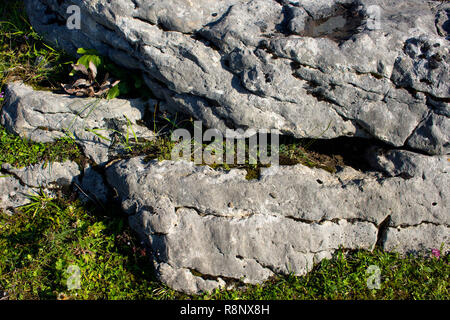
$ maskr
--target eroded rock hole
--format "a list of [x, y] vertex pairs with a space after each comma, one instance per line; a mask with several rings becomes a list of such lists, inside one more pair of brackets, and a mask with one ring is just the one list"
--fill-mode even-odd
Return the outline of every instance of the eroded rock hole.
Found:
[[[280, 165], [293, 165], [300, 163], [308, 165], [312, 167], [318, 167], [333, 173], [347, 166], [363, 172], [373, 171], [375, 170], [368, 159], [370, 158], [369, 152], [373, 147], [377, 147], [391, 149], [379, 141], [353, 137], [343, 137], [332, 139], [296, 139], [282, 135], [280, 138], [280, 145], [294, 146], [292, 151], [280, 153]], [[290, 155], [295, 154], [295, 156]]]
[[[320, 38], [324, 37], [339, 42], [347, 40], [359, 32], [364, 23], [366, 16], [360, 6], [355, 3], [347, 5], [341, 4], [334, 7], [331, 11], [333, 13], [319, 17], [309, 16], [305, 18], [299, 17], [294, 18], [290, 25], [291, 32], [302, 36], [309, 37]], [[300, 18], [302, 21], [295, 23]]]

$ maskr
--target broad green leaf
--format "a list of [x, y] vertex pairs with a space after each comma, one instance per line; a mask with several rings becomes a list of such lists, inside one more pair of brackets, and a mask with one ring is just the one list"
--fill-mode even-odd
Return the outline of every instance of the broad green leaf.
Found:
[[102, 64], [102, 58], [96, 55], [83, 55], [77, 62], [78, 64], [82, 64], [87, 68], [89, 68], [89, 63], [92, 62], [97, 68], [101, 66]]
[[120, 93], [119, 85], [117, 85], [115, 86], [109, 90], [107, 95], [107, 99], [113, 99], [119, 96], [121, 92]]
[[99, 53], [94, 49], [91, 49], [79, 48], [77, 51], [78, 54], [85, 55], [97, 55], [98, 57]]

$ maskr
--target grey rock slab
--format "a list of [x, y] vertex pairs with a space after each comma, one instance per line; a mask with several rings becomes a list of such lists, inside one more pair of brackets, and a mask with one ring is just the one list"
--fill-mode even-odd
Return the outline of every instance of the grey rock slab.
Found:
[[450, 94], [449, 86], [450, 80], [449, 76], [450, 72], [450, 49], [448, 45], [448, 40], [437, 36], [421, 36], [419, 37], [411, 38], [406, 41], [404, 49], [404, 54], [397, 58], [391, 78], [397, 86], [409, 88], [422, 92], [426, 92], [433, 97], [440, 98], [448, 98]]
[[30, 197], [39, 195], [43, 192], [50, 196], [56, 196], [56, 190], [69, 190], [77, 180], [81, 172], [77, 163], [71, 161], [67, 161], [62, 163], [57, 162], [51, 163], [40, 163], [21, 168], [17, 168], [5, 163], [1, 166], [2, 172], [0, 175], [0, 192], [2, 196], [0, 198], [0, 210], [5, 210], [6, 212], [13, 213], [15, 209], [31, 202]]
[[381, 148], [373, 147], [367, 153], [368, 159], [373, 168], [383, 171], [386, 174], [391, 177], [401, 176], [407, 179], [415, 177], [422, 177], [423, 179], [427, 179], [441, 176], [444, 177], [448, 175], [450, 167], [449, 163], [450, 161], [448, 156], [438, 156], [432, 157], [403, 150], [385, 150]]
[[70, 187], [74, 178], [80, 175], [80, 171], [77, 163], [71, 161], [67, 161], [62, 163], [58, 162], [50, 163], [42, 163], [21, 168], [15, 168], [8, 164], [3, 164], [2, 169], [18, 178], [22, 183], [30, 187], [36, 188], [56, 186], [63, 187]]
[[203, 292], [211, 292], [215, 289], [220, 288], [226, 288], [226, 283], [223, 279], [219, 278], [216, 280], [206, 279], [202, 279], [201, 277], [193, 275], [191, 270], [184, 268], [173, 268], [170, 264], [164, 263], [160, 263], [157, 268], [157, 272], [161, 281], [169, 286], [175, 290], [185, 292], [192, 294]]
[[[399, 156], [378, 156], [374, 161], [392, 175], [365, 173], [346, 167], [336, 174], [299, 165], [288, 167], [272, 167], [263, 169], [258, 180], [245, 180], [245, 170], [217, 171], [205, 166], [196, 166], [192, 163], [182, 161], [144, 162], [142, 157], [117, 162], [105, 169], [108, 184], [117, 191], [122, 207], [130, 216], [130, 225], [150, 244], [160, 279], [172, 287], [192, 293], [201, 291], [206, 288], [223, 286], [225, 279], [241, 279], [245, 282], [258, 283], [277, 273], [287, 274], [291, 272], [303, 274], [324, 257], [328, 257], [339, 247], [354, 249], [372, 249], [382, 235], [382, 222], [389, 218], [387, 228], [416, 231], [407, 228], [429, 223], [446, 228], [450, 225], [446, 187], [448, 183], [448, 161], [442, 157], [414, 159], [413, 152], [408, 165], [402, 165], [408, 161], [395, 162]], [[396, 237], [400, 252], [411, 247], [407, 236]], [[427, 237], [420, 244], [438, 246], [442, 238]], [[397, 176], [398, 172], [409, 172], [408, 178]]]
[[34, 90], [30, 87], [20, 82], [15, 82], [7, 85], [5, 91], [5, 103], [1, 111], [1, 124], [10, 131], [22, 137], [38, 142], [51, 142], [66, 136], [74, 138], [88, 157], [96, 163], [101, 164], [108, 161], [112, 145], [117, 141], [122, 140], [127, 133], [132, 136], [132, 131], [140, 138], [150, 140], [155, 137], [152, 131], [136, 123], [144, 117], [148, 101], [115, 99], [111, 100], [75, 97], [63, 94], [56, 94], [51, 92]]
[[[243, 1], [236, 0], [232, 1], [200, 0], [191, 1], [179, 0], [166, 1], [164, 0], [155, 0], [151, 1], [145, 0], [134, 1], [134, 8], [131, 8], [131, 4], [127, 7], [123, 7], [124, 12], [132, 12], [132, 17], [141, 19], [155, 25], [159, 24], [168, 30], [186, 33], [191, 33], [200, 29], [204, 26], [217, 20], [225, 13], [229, 6]], [[123, 2], [118, 4], [123, 6], [127, 2]]]
[[446, 9], [439, 9], [436, 15], [436, 27], [439, 35], [448, 39], [450, 36], [450, 24], [449, 20], [450, 16], [450, 8], [446, 8]]
[[0, 174], [0, 210], [11, 214], [15, 211], [13, 210], [30, 202], [30, 195], [37, 195], [39, 190], [26, 186], [21, 184], [20, 180], [11, 175], [5, 174]]
[[405, 254], [410, 253], [422, 253], [426, 252], [429, 253], [433, 249], [440, 249], [442, 244], [443, 246], [444, 254], [449, 251], [448, 247], [449, 243], [450, 228], [448, 226], [428, 224], [423, 224], [416, 226], [412, 226], [404, 228], [388, 228], [385, 237], [383, 247], [384, 250], [395, 251]]
[[59, 190], [68, 192], [74, 189], [79, 193], [81, 200], [85, 202], [90, 201], [102, 205], [106, 204], [110, 198], [109, 189], [104, 180], [103, 176], [89, 165], [81, 169], [77, 163], [70, 161], [63, 162], [41, 163], [24, 167], [18, 168], [6, 163], [2, 164], [0, 178], [0, 191], [2, 195], [0, 199], [0, 209], [9, 212], [14, 212], [14, 209], [27, 204], [30, 202], [30, 196], [39, 195], [43, 192], [49, 196], [56, 197], [60, 195]]
[[[156, 255], [158, 261], [156, 265], [162, 281], [166, 282], [169, 286], [193, 293], [205, 290], [197, 285], [197, 291], [191, 283], [197, 282], [199, 277], [189, 276], [182, 280], [171, 278], [175, 275], [191, 270], [204, 275], [215, 276], [217, 280], [216, 287], [221, 285], [222, 278], [239, 279], [246, 283], [258, 283], [277, 273], [287, 274], [291, 272], [299, 275], [311, 270], [314, 264], [318, 262], [325, 252], [331, 252], [340, 244], [347, 247], [355, 246], [370, 249], [376, 240], [376, 229], [372, 224], [366, 223], [351, 224], [344, 221], [336, 223], [327, 222], [321, 225], [311, 225], [303, 223], [295, 223], [291, 221], [270, 216], [254, 216], [247, 219], [203, 218], [194, 210], [182, 208], [175, 212], [181, 217], [176, 222], [176, 227], [162, 240], [150, 234], [147, 237]], [[151, 212], [147, 216], [133, 217], [132, 226], [145, 225], [150, 226]], [[318, 255], [314, 252], [307, 251], [312, 243], [311, 250], [317, 250]], [[168, 264], [172, 269], [165, 270]]]
[[[74, 54], [79, 47], [95, 49], [120, 65], [143, 72], [147, 83], [162, 102], [161, 106], [174, 113], [182, 112], [201, 120], [209, 127], [219, 129], [271, 129], [301, 138], [319, 136], [326, 139], [344, 136], [372, 137], [397, 147], [406, 146], [434, 155], [448, 153], [447, 125], [448, 117], [449, 82], [448, 3], [417, 0], [396, 1], [391, 0], [275, 1], [260, 0], [242, 1], [235, 0], [213, 1], [118, 1], [110, 2], [79, 0], [26, 0], [27, 10], [34, 28], [51, 42]], [[64, 25], [68, 17], [66, 10], [69, 4], [79, 5], [82, 16], [81, 30], [70, 30]], [[438, 121], [424, 121], [435, 114], [445, 119]], [[425, 141], [432, 141], [431, 148]]]
[[450, 164], [445, 157], [434, 162], [424, 162], [428, 165], [434, 165], [435, 170], [427, 175], [416, 175], [409, 179], [398, 177], [385, 178], [375, 175], [361, 173], [349, 168], [335, 175], [319, 169], [313, 169], [300, 165], [295, 166], [263, 168], [260, 180], [245, 180], [246, 170], [232, 170], [228, 172], [220, 172], [207, 167], [196, 167], [193, 163], [175, 162], [167, 162], [143, 164], [141, 158], [136, 158], [114, 166], [116, 174], [111, 176], [112, 169], [108, 169], [107, 174], [108, 180], [125, 200], [124, 208], [134, 213], [142, 201], [140, 198], [129, 198], [129, 194], [138, 194], [146, 191], [149, 202], [156, 195], [168, 195], [176, 207], [196, 208], [200, 213], [235, 218], [244, 217], [256, 214], [266, 214], [306, 221], [330, 221], [334, 219], [359, 220], [369, 221], [378, 225], [390, 214], [392, 218], [392, 225], [415, 225], [425, 221], [429, 221], [441, 224], [449, 224], [448, 207], [448, 196], [443, 188], [448, 184], [448, 170]]
[[423, 122], [419, 124], [417, 128], [409, 138], [407, 141], [409, 147], [426, 151], [430, 154], [448, 154], [450, 151], [450, 120], [447, 116], [434, 113], [431, 113]]

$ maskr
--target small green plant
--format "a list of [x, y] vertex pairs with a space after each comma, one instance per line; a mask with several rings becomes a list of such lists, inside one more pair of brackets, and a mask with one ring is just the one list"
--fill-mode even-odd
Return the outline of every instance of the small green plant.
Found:
[[138, 145], [139, 141], [136, 134], [134, 130], [131, 122], [127, 116], [125, 114], [124, 116], [127, 122], [127, 130], [125, 138], [125, 144], [127, 149], [131, 151], [132, 151], [132, 149], [130, 143], [130, 130], [132, 134], [134, 139], [134, 143]]
[[[133, 153], [134, 148], [139, 146], [140, 142], [136, 135], [131, 122], [125, 114], [124, 116], [126, 120], [127, 129], [125, 134], [117, 130], [112, 130], [114, 129], [110, 130], [117, 135], [115, 136], [118, 137], [118, 144], [122, 146], [125, 150], [125, 151], [129, 153]], [[130, 131], [132, 135], [134, 140], [132, 144], [131, 140]]]
[[99, 132], [105, 131], [108, 131], [108, 129], [93, 129], [85, 128], [85, 131], [89, 132], [93, 134], [99, 138], [99, 139], [104, 140], [109, 142], [112, 140]]
[[[119, 96], [124, 96], [137, 93], [139, 97], [147, 97], [149, 93], [143, 84], [142, 77], [134, 73], [126, 72], [112, 63], [107, 58], [103, 57], [95, 50], [91, 49], [79, 48], [76, 52], [82, 56], [77, 61], [77, 63], [72, 65], [73, 69], [69, 75], [76, 78], [72, 84], [63, 84], [62, 86], [67, 93], [81, 96], [98, 97], [102, 96], [108, 99], [113, 99]], [[102, 82], [98, 82], [98, 79], [103, 79]]]
[[[85, 131], [92, 133], [100, 139], [106, 141], [111, 142], [114, 140], [107, 137], [108, 132], [115, 135], [117, 138], [117, 143], [123, 147], [126, 152], [130, 154], [134, 152], [134, 148], [138, 148], [140, 143], [140, 142], [134, 130], [131, 122], [125, 114], [124, 117], [126, 120], [127, 129], [125, 134], [120, 131], [113, 129], [99, 129], [101, 128], [93, 129], [85, 128]], [[134, 139], [133, 143], [131, 138]], [[106, 134], [104, 133], [101, 132], [106, 132]], [[131, 136], [130, 134], [131, 131]]]

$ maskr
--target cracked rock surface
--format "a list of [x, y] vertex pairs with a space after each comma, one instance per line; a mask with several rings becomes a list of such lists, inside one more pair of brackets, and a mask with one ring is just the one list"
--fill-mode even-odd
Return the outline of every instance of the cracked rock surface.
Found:
[[[41, 184], [75, 182], [86, 198], [104, 202], [110, 201], [114, 189], [132, 226], [151, 247], [153, 260], [160, 279], [174, 289], [191, 293], [205, 292], [238, 280], [249, 283], [260, 282], [275, 274], [303, 274], [340, 247], [348, 249], [372, 249], [376, 246], [403, 253], [437, 248], [449, 244], [449, 106], [450, 100], [449, 3], [418, 0], [304, 0], [300, 1], [274, 0], [171, 1], [159, 0], [26, 0], [27, 10], [34, 28], [47, 39], [71, 53], [80, 47], [95, 49], [118, 64], [143, 73], [146, 82], [158, 101], [143, 102], [122, 100], [102, 101], [94, 108], [85, 108], [92, 100], [36, 91], [20, 83], [9, 84], [5, 91], [6, 101], [1, 113], [1, 123], [9, 130], [34, 141], [49, 142], [62, 136], [69, 127], [86, 155], [98, 164], [106, 164], [114, 150], [112, 142], [100, 139], [92, 131], [99, 129], [126, 131], [125, 114], [141, 138], [153, 138], [152, 131], [138, 124], [147, 109], [158, 103], [161, 111], [186, 114], [201, 120], [206, 127], [218, 129], [274, 129], [284, 135], [330, 139], [343, 136], [370, 138], [367, 145], [376, 145], [366, 155], [372, 171], [361, 172], [347, 166], [333, 173], [300, 165], [263, 168], [259, 180], [246, 180], [244, 170], [221, 171], [183, 161], [145, 162], [142, 156], [105, 165], [104, 171], [87, 167], [80, 171], [71, 164], [57, 165], [58, 171], [51, 177], [42, 176], [48, 172], [39, 166], [21, 169], [4, 166], [1, 171], [10, 175], [0, 180], [3, 207], [14, 207], [23, 202], [23, 194]], [[81, 8], [81, 31], [66, 28], [67, 7], [74, 4]]]
[[[82, 199], [102, 204], [112, 200], [115, 193], [129, 217], [130, 224], [151, 247], [152, 255], [160, 280], [177, 290], [193, 293], [208, 291], [234, 281], [253, 283], [260, 282], [275, 274], [304, 274], [323, 258], [329, 258], [338, 247], [350, 249], [372, 249], [377, 245], [385, 249], [404, 253], [421, 251], [448, 244], [450, 219], [448, 193], [450, 160], [447, 155], [430, 156], [400, 149], [388, 149], [374, 146], [366, 150], [367, 162], [372, 171], [359, 171], [347, 166], [334, 173], [301, 165], [264, 167], [258, 180], [246, 180], [246, 170], [223, 171], [182, 161], [144, 162], [145, 156], [108, 163], [103, 170], [86, 163], [83, 168], [73, 162], [38, 164], [19, 169], [3, 163], [0, 181], [1, 209], [13, 212], [15, 208], [29, 203], [29, 195], [38, 193], [42, 188], [51, 195], [57, 189], [75, 187]], [[2, 120], [14, 132], [38, 141], [45, 141], [60, 137], [61, 132], [58, 120], [66, 114], [73, 118], [74, 110], [60, 112], [61, 108], [67, 108], [67, 96], [35, 91], [22, 84], [13, 83], [7, 87], [5, 105], [2, 111]], [[114, 115], [110, 112], [88, 116], [74, 127], [81, 132], [86, 124], [92, 127], [105, 119]], [[40, 130], [37, 126], [40, 120], [55, 126], [55, 130]], [[138, 112], [133, 118], [132, 107], [123, 109], [135, 123], [143, 114]], [[93, 151], [103, 152], [102, 145], [94, 145]], [[122, 100], [113, 100], [110, 106], [115, 106]], [[32, 118], [44, 114], [49, 118]], [[149, 131], [145, 127], [139, 133]]]
[[16, 168], [8, 164], [2, 164], [0, 178], [0, 210], [5, 210], [8, 212], [13, 213], [15, 209], [30, 202], [30, 196], [37, 195], [42, 191], [51, 196], [55, 195], [54, 190], [61, 189], [69, 189], [81, 173], [77, 164], [71, 161], [67, 161], [63, 163], [41, 163], [22, 168]]
[[29, 195], [35, 195], [39, 192], [37, 190], [25, 185], [22, 185], [19, 179], [16, 178], [11, 175], [2, 174], [0, 177], [0, 210], [10, 213], [14, 213], [14, 209], [29, 203]]
[[67, 161], [62, 163], [56, 162], [48, 164], [44, 164], [42, 163], [22, 168], [16, 168], [8, 164], [3, 164], [2, 169], [20, 180], [23, 184], [34, 188], [38, 188], [42, 186], [51, 186], [53, 183], [55, 186], [68, 187], [71, 185], [73, 178], [79, 175], [80, 171], [77, 163], [71, 161]]
[[44, 162], [19, 168], [14, 167], [7, 163], [1, 164], [0, 185], [0, 209], [8, 213], [13, 213], [20, 207], [29, 204], [31, 200], [30, 196], [42, 195], [42, 192], [51, 197], [56, 197], [61, 196], [61, 192], [70, 194], [75, 191], [83, 202], [92, 202], [99, 205], [105, 205], [110, 199], [110, 190], [106, 184], [103, 175], [100, 173], [89, 164], [85, 164], [84, 167], [75, 162], [68, 160], [64, 162], [56, 162], [48, 163]]
[[[97, 0], [26, 0], [32, 25], [49, 40], [72, 53], [79, 47], [94, 48], [119, 64], [142, 71], [150, 88], [163, 102], [160, 108], [189, 114], [203, 121], [207, 127], [222, 129], [271, 129], [298, 137], [320, 137], [359, 136], [376, 138], [397, 147], [406, 146], [430, 154], [446, 154], [449, 150], [449, 67], [450, 63], [448, 17], [449, 3], [418, 0], [331, 0], [280, 1], [264, 0], [141, 1], [121, 0], [109, 2]], [[68, 16], [67, 7], [73, 4], [80, 6], [82, 18], [81, 30], [69, 30], [65, 25]]]
[[[448, 196], [446, 189], [449, 184], [447, 156], [430, 157], [398, 152], [398, 154], [377, 155], [375, 161], [394, 176], [359, 172], [348, 167], [336, 174], [300, 165], [264, 168], [258, 180], [245, 180], [246, 170], [217, 171], [205, 166], [201, 167], [189, 162], [155, 161], [144, 163], [142, 157], [121, 161], [108, 168], [106, 172], [108, 183], [118, 192], [124, 210], [129, 213], [131, 226], [142, 235], [152, 248], [155, 262], [161, 279], [171, 287], [192, 293], [207, 290], [223, 285], [224, 279], [238, 279], [252, 283], [264, 280], [276, 273], [287, 273], [303, 274], [324, 257], [328, 257], [339, 247], [351, 249], [372, 249], [377, 243], [386, 249], [405, 253], [410, 251], [436, 247], [448, 242], [450, 221]], [[409, 164], [398, 167], [398, 157], [410, 158]], [[409, 178], [400, 177], [401, 173], [407, 173]], [[389, 222], [382, 228], [383, 221]]]
[[1, 124], [10, 131], [33, 141], [47, 143], [66, 136], [73, 137], [81, 147], [85, 155], [98, 164], [104, 164], [114, 152], [114, 144], [117, 134], [124, 136], [133, 130], [138, 138], [150, 140], [154, 138], [153, 132], [147, 128], [136, 123], [143, 118], [149, 101], [115, 99], [111, 100], [102, 99], [82, 98], [42, 91], [37, 91], [19, 81], [7, 85], [5, 91], [6, 99], [0, 115]]

